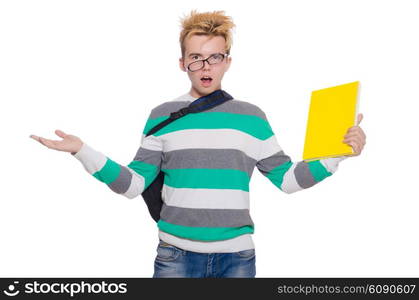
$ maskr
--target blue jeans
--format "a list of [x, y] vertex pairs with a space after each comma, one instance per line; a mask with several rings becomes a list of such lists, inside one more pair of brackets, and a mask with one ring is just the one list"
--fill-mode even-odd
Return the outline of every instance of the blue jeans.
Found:
[[255, 249], [252, 249], [229, 253], [200, 253], [184, 250], [164, 242], [160, 240], [157, 249], [157, 255], [154, 264], [154, 273], [153, 278], [176, 277], [201, 278], [238, 277], [255, 277], [256, 272], [255, 261]]

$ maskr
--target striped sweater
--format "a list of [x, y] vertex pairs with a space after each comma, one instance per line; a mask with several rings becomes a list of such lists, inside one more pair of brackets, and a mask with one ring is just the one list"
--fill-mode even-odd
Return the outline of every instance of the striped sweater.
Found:
[[208, 253], [219, 252], [234, 252], [254, 248], [251, 236], [254, 231], [254, 225], [249, 212], [249, 183], [255, 167], [283, 192], [290, 193], [309, 188], [334, 173], [337, 169], [339, 162], [348, 157], [329, 158], [311, 162], [293, 162], [280, 147], [264, 112], [257, 106], [248, 102], [233, 99], [203, 112], [189, 114], [169, 124], [152, 135], [145, 137], [146, 133], [157, 124], [168, 118], [170, 113], [188, 105], [197, 99], [187, 93], [171, 101], [165, 102], [152, 109], [142, 134], [140, 146], [131, 162], [125, 166], [120, 164], [84, 143], [81, 149], [74, 155], [82, 164], [86, 171], [105, 184], [114, 192], [131, 199], [140, 195], [156, 177], [160, 171], [164, 172], [164, 182], [162, 191], [163, 205], [158, 226], [160, 239], [185, 250]]

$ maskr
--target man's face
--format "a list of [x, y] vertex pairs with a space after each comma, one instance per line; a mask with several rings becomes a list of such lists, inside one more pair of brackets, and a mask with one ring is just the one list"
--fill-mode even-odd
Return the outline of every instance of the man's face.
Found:
[[[182, 71], [187, 72], [192, 84], [190, 94], [194, 97], [202, 97], [218, 89], [221, 89], [221, 82], [225, 72], [227, 71], [231, 63], [231, 57], [225, 57], [221, 63], [213, 64], [208, 64], [208, 62], [204, 62], [204, 66], [202, 69], [192, 72], [187, 69], [188, 65], [193, 62], [198, 60], [207, 58], [213, 54], [220, 53], [225, 54], [225, 39], [221, 36], [192, 35], [184, 41], [185, 51], [184, 57], [179, 59], [180, 67]], [[203, 80], [202, 77], [210, 77], [212, 80]]]

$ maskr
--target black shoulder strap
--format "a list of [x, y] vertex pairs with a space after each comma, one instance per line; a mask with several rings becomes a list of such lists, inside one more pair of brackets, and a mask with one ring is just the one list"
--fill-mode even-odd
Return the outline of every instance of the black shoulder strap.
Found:
[[227, 101], [233, 99], [233, 97], [223, 90], [219, 89], [205, 96], [199, 98], [189, 104], [189, 106], [181, 108], [180, 110], [171, 113], [169, 118], [163, 121], [155, 126], [148, 132], [146, 136], [148, 136], [156, 132], [165, 126], [179, 118], [184, 116], [190, 113], [196, 113], [210, 109]]

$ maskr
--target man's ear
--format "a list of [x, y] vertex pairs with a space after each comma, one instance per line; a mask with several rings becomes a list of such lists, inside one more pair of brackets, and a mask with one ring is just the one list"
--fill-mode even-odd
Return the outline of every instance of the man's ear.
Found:
[[225, 71], [227, 71], [230, 67], [232, 59], [229, 55], [227, 58], [227, 65]]
[[186, 72], [186, 69], [184, 65], [184, 61], [182, 57], [180, 58], [179, 59], [179, 66], [182, 71]]

